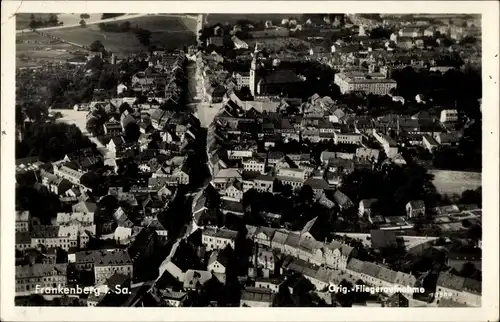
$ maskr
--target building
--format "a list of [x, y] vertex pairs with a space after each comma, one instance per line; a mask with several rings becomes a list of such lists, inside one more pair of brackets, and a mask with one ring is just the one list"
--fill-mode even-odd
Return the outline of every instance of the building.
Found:
[[145, 277], [147, 277], [151, 267], [150, 262], [153, 257], [153, 252], [158, 240], [158, 236], [155, 230], [151, 228], [147, 228], [141, 230], [133, 242], [127, 250], [130, 260], [133, 263], [134, 281], [143, 281]]
[[207, 267], [207, 270], [213, 274], [225, 274], [228, 264], [229, 260], [227, 256], [225, 255], [223, 251], [219, 251], [215, 250], [216, 251], [213, 251], [209, 259]]
[[252, 287], [247, 287], [242, 291], [240, 301], [240, 307], [271, 307], [274, 299], [274, 295], [272, 291], [273, 290], [260, 288]]
[[113, 249], [109, 250], [101, 250], [93, 252], [94, 260], [94, 273], [96, 285], [99, 285], [103, 283], [115, 273], [119, 273], [133, 277], [133, 263], [127, 251], [123, 249]]
[[247, 49], [249, 48], [248, 43], [247, 43], [244, 41], [235, 36], [232, 36], [231, 40], [233, 41], [236, 50], [237, 49]]
[[409, 202], [408, 202], [406, 206], [407, 218], [412, 218], [425, 215], [425, 206], [424, 201], [420, 200], [413, 200]]
[[227, 229], [211, 228], [205, 228], [202, 233], [202, 242], [205, 247], [207, 251], [214, 250], [223, 249], [227, 247], [227, 245], [231, 246], [234, 250], [235, 246], [235, 242], [238, 235], [237, 231]]
[[241, 90], [242, 87], [249, 87], [250, 89], [250, 73], [248, 72], [241, 72], [237, 73], [233, 73], [233, 78], [236, 82], [236, 88], [237, 90]]
[[432, 153], [439, 145], [433, 137], [429, 135], [423, 135], [422, 138], [422, 143], [427, 150]]
[[385, 95], [390, 93], [391, 89], [396, 88], [397, 84], [393, 79], [388, 79], [382, 74], [370, 74], [351, 72], [345, 73], [337, 73], [334, 79], [334, 83], [339, 86], [341, 93], [344, 94], [351, 92], [358, 91], [364, 92], [368, 94]]
[[15, 224], [16, 228], [15, 232], [28, 232], [30, 229], [31, 220], [30, 219], [30, 215], [29, 211], [16, 211]]
[[447, 122], [454, 122], [458, 121], [458, 111], [455, 109], [444, 109], [446, 110], [442, 110], [440, 114], [440, 122], [444, 123]]
[[389, 158], [393, 158], [397, 156], [398, 154], [398, 146], [396, 141], [389, 136], [382, 133], [380, 133], [374, 129], [373, 131], [373, 135], [374, 137], [380, 144], [383, 147], [384, 151]]
[[84, 173], [80, 171], [76, 170], [64, 165], [60, 166], [54, 166], [54, 174], [59, 177], [67, 180], [73, 184], [81, 185], [80, 184], [80, 180]]
[[259, 96], [278, 96], [285, 92], [293, 93], [293, 89], [298, 87], [304, 81], [290, 69], [275, 69], [263, 71], [262, 68], [263, 68], [257, 60], [257, 54], [255, 54], [251, 64], [249, 80], [249, 85], [251, 93], [254, 97]]
[[242, 162], [244, 170], [247, 171], [254, 171], [262, 173], [260, 174], [265, 174], [265, 161], [264, 159], [254, 158], [249, 158], [251, 159], [247, 159]]
[[82, 212], [73, 212], [69, 213], [57, 213], [56, 224], [57, 225], [59, 226], [64, 225], [76, 224], [80, 226], [90, 226], [94, 225], [94, 213], [92, 212], [88, 213]]
[[389, 269], [384, 266], [369, 262], [363, 261], [353, 258], [351, 258], [346, 268], [347, 273], [351, 275], [355, 280], [359, 279], [363, 281], [365, 284], [376, 287], [387, 287], [388, 295], [391, 296], [390, 292], [394, 292], [398, 287], [400, 292], [404, 295], [412, 296], [415, 291], [416, 278], [413, 275]]
[[334, 143], [337, 144], [348, 144], [361, 145], [362, 141], [362, 135], [358, 133], [340, 133], [334, 132]]
[[376, 205], [379, 199], [375, 199], [371, 198], [373, 199], [364, 199], [360, 201], [358, 213], [360, 217], [365, 217], [369, 218], [373, 214], [373, 210]]
[[423, 35], [423, 31], [419, 28], [403, 28], [398, 31], [398, 35], [401, 37], [408, 37], [415, 38], [422, 37]]
[[37, 263], [33, 264], [21, 266], [16, 266], [15, 271], [15, 281], [16, 279], [15, 288], [15, 296], [26, 296], [32, 294], [41, 294], [43, 288], [57, 288], [58, 286], [65, 287], [67, 282], [67, 264], [42, 264]]
[[439, 306], [440, 299], [450, 300], [456, 303], [472, 307], [481, 307], [481, 296], [482, 286], [480, 281], [474, 280], [469, 278], [465, 278], [444, 272], [442, 272], [438, 278], [436, 289], [436, 302]]

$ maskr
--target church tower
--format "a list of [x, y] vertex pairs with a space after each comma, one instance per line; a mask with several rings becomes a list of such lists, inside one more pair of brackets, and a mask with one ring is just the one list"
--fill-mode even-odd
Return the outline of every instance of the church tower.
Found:
[[249, 79], [249, 85], [252, 96], [254, 96], [257, 91], [257, 85], [258, 79], [257, 75], [259, 67], [258, 64], [259, 64], [257, 60], [258, 58], [259, 53], [259, 49], [258, 47], [259, 43], [256, 43], [255, 49], [253, 54], [253, 58], [251, 64]]

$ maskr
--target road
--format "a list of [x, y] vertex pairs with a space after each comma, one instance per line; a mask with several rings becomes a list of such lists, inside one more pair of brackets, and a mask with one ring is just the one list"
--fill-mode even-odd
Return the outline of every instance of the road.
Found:
[[202, 127], [207, 128], [212, 122], [221, 106], [221, 104], [211, 104], [203, 100], [203, 79], [200, 72], [197, 68], [196, 63], [190, 61], [187, 68], [188, 88], [190, 100], [188, 106], [192, 107], [195, 115], [200, 121]]
[[[87, 27], [89, 25], [104, 23], [117, 21], [124, 20], [128, 20], [146, 16], [151, 15], [170, 17], [182, 17], [186, 18], [197, 19], [197, 16], [188, 15], [170, 14], [150, 14], [143, 13], [139, 14], [128, 14], [112, 18], [86, 22]], [[40, 28], [35, 29], [38, 31], [46, 31], [63, 29], [68, 28], [80, 27], [79, 23], [74, 24], [64, 25], [59, 26]], [[27, 32], [32, 32], [32, 29], [23, 29], [21, 30], [16, 30], [16, 34], [21, 34]]]

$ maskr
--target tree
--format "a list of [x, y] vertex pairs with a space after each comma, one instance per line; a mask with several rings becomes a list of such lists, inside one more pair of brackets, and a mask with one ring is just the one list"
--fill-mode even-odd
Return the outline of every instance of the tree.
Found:
[[469, 278], [475, 273], [476, 269], [476, 268], [474, 264], [470, 262], [465, 262], [467, 263], [464, 263], [461, 269], [460, 274], [463, 277]]
[[137, 38], [141, 44], [145, 46], [149, 46], [152, 34], [152, 32], [151, 31], [144, 29], [140, 28], [136, 30], [136, 34]]
[[125, 128], [125, 132], [124, 137], [127, 142], [137, 142], [141, 134], [139, 125], [134, 122], [130, 122]]
[[58, 19], [57, 14], [49, 14], [48, 23], [51, 25], [57, 25], [58, 23]]
[[107, 19], [108, 19], [124, 15], [123, 13], [103, 13], [101, 17], [102, 20]]
[[90, 51], [93, 52], [103, 52], [104, 50], [105, 49], [103, 44], [99, 40], [95, 40], [90, 46]]
[[86, 23], [85, 20], [82, 19], [79, 24], [80, 24], [81, 27], [84, 28], [86, 27]]

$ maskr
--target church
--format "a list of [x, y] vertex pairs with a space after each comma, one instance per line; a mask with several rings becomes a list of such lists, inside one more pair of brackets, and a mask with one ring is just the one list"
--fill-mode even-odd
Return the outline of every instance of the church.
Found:
[[271, 68], [265, 68], [260, 56], [257, 44], [254, 52], [250, 70], [249, 85], [251, 93], [255, 98], [262, 97], [269, 97], [267, 98], [278, 97], [287, 93], [291, 93], [295, 92], [295, 89], [299, 88], [304, 79], [300, 77], [291, 70], [289, 69], [279, 69], [279, 61], [274, 61]]

